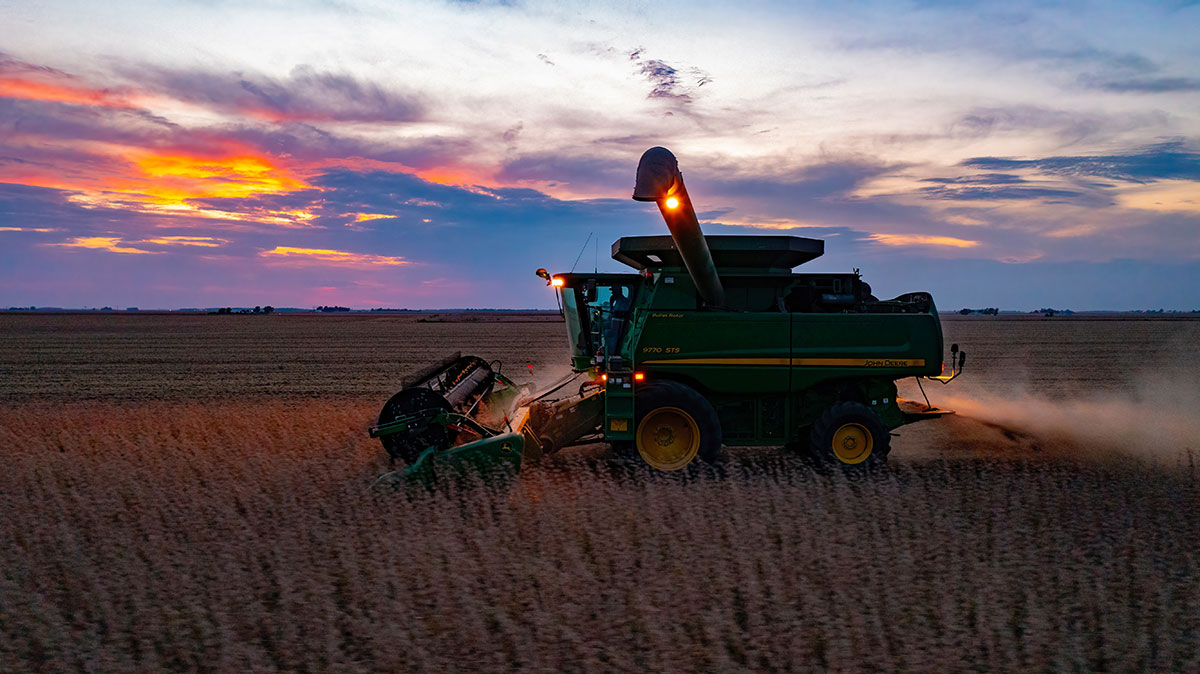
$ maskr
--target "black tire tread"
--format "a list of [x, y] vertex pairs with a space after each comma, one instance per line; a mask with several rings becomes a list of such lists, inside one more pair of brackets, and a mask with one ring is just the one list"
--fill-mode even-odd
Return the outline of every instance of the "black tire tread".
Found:
[[[862, 469], [886, 463], [887, 457], [890, 451], [890, 434], [876, 413], [865, 404], [855, 401], [842, 401], [834, 404], [825, 409], [811, 427], [809, 438], [810, 447], [819, 460], [827, 464], [840, 466], [848, 470]], [[867, 428], [874, 440], [874, 447], [870, 456], [860, 464], [844, 464], [833, 455], [831, 447], [832, 436], [836, 429], [846, 423], [860, 423]]]
[[[697, 457], [710, 464], [720, 461], [723, 435], [719, 418], [711, 402], [702, 394], [686, 384], [670, 380], [660, 380], [641, 386], [636, 394], [634, 429], [639, 428], [642, 420], [647, 412], [665, 406], [678, 407], [693, 417], [697, 424], [701, 439]], [[634, 457], [638, 456], [635, 439], [630, 445]]]

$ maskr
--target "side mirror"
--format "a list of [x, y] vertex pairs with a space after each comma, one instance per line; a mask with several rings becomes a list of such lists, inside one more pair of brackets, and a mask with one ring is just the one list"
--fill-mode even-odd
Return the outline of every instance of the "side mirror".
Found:
[[951, 354], [955, 354], [959, 351], [959, 347], [957, 343], [955, 343], [951, 345], [951, 349], [950, 350]]
[[536, 276], [550, 282], [551, 276], [545, 268], [539, 268], [535, 272]]

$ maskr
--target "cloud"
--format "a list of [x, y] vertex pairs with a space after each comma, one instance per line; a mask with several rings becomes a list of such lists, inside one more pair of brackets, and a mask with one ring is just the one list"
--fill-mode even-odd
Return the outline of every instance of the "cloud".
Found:
[[306, 183], [286, 169], [278, 166], [266, 157], [249, 155], [239, 156], [202, 156], [182, 154], [148, 154], [131, 158], [144, 179], [144, 183], [129, 186], [163, 203], [182, 203], [189, 200], [217, 197], [237, 198], [264, 193], [276, 194], [310, 188]]
[[1090, 199], [1089, 195], [1076, 191], [1064, 189], [1036, 187], [977, 186], [971, 187], [955, 188], [940, 186], [942, 187], [923, 187], [920, 191], [925, 198], [947, 200], [1013, 200], [1056, 199], [1066, 200], [1077, 199]]
[[597, 191], [632, 189], [632, 179], [628, 160], [594, 156], [579, 152], [567, 151], [524, 154], [505, 161], [495, 175], [496, 180], [506, 183], [529, 183], [553, 186], [561, 185], [576, 186]]
[[403, 257], [353, 253], [344, 251], [324, 249], [314, 249], [282, 246], [278, 246], [273, 249], [260, 252], [259, 256], [267, 259], [292, 263], [363, 268], [361, 267], [394, 266], [409, 264]]
[[653, 99], [668, 99], [684, 104], [692, 103], [694, 91], [712, 82], [712, 77], [703, 71], [693, 67], [683, 71], [659, 59], [643, 59], [643, 49], [639, 48], [629, 53], [629, 60], [635, 63], [640, 74], [646, 77], [652, 86], [651, 90], [647, 97]]
[[273, 122], [291, 121], [396, 123], [416, 121], [424, 118], [425, 108], [417, 97], [392, 91], [377, 83], [361, 80], [349, 74], [322, 71], [308, 65], [298, 65], [284, 78], [274, 78], [258, 73], [172, 69], [142, 65], [125, 67], [124, 74], [148, 91], [215, 110], [236, 113]]
[[957, 248], [971, 248], [979, 245], [979, 241], [967, 240], [953, 237], [915, 234], [872, 234], [866, 238], [890, 246], [910, 246], [914, 245], [931, 246], [943, 246]]
[[1029, 169], [1044, 173], [1066, 176], [1088, 176], [1132, 182], [1141, 182], [1165, 179], [1200, 179], [1200, 153], [1188, 150], [1183, 141], [1175, 140], [1146, 147], [1132, 153], [1089, 156], [1053, 156], [1036, 159], [1016, 159], [997, 157], [975, 157], [961, 162], [961, 166], [992, 171], [1006, 171]]
[[[135, 145], [139, 147], [153, 147], [187, 140], [186, 132], [168, 120], [137, 108], [71, 105], [55, 101], [0, 98], [0, 128], [8, 139], [5, 145], [11, 146], [19, 139], [42, 138], [50, 143], [25, 143], [36, 151], [39, 145], [48, 144], [53, 147], [65, 140], [97, 141], [101, 143]], [[29, 159], [23, 152], [21, 158]]]
[[0, 98], [10, 98], [53, 102], [74, 105], [127, 108], [132, 106], [125, 95], [116, 92], [83, 88], [0, 75]]
[[1158, 93], [1191, 92], [1200, 91], [1200, 78], [1180, 77], [1151, 77], [1121, 78], [1105, 77], [1090, 75], [1081, 75], [1078, 81], [1085, 87], [1116, 93]]
[[191, 236], [160, 236], [136, 242], [134, 243], [144, 243], [168, 246], [187, 246], [210, 247], [218, 247], [227, 242], [227, 240], [213, 237]]
[[1116, 119], [1111, 115], [1049, 108], [1037, 105], [1007, 105], [1009, 106], [975, 107], [959, 115], [948, 128], [953, 137], [981, 138], [1000, 133], [1017, 134], [1033, 131], [1048, 131], [1070, 143], [1076, 143], [1116, 128], [1146, 123], [1140, 119], [1136, 120]]
[[1149, 73], [1159, 70], [1158, 65], [1148, 58], [1135, 52], [1127, 51], [1115, 51], [1088, 46], [1069, 50], [1061, 49], [1040, 49], [1032, 52], [1031, 57], [1058, 63], [1081, 63], [1102, 66], [1105, 70], [1141, 73]]
[[121, 237], [95, 237], [74, 237], [65, 242], [47, 245], [105, 250], [114, 253], [133, 254], [152, 254], [156, 252], [127, 246], [121, 246]]
[[[755, 198], [762, 197], [788, 196], [794, 199], [821, 199], [828, 200], [851, 197], [857, 188], [872, 179], [905, 168], [902, 164], [886, 163], [863, 157], [828, 157], [804, 166], [778, 171], [769, 164], [748, 165], [743, 162], [726, 170], [721, 166], [699, 166], [688, 174], [701, 173], [698, 183], [724, 194], [737, 194]], [[740, 169], [744, 174], [740, 176], [733, 172]]]
[[1029, 182], [1017, 174], [995, 173], [982, 174], [965, 176], [959, 176], [952, 178], [925, 178], [920, 181], [947, 185], [977, 184], [996, 185], [1019, 184]]
[[392, 218], [396, 216], [389, 214], [365, 213], [348, 213], [345, 215], [352, 217], [352, 222], [347, 224], [349, 225], [381, 219]]
[[949, 178], [922, 178], [918, 183], [934, 183], [916, 188], [914, 194], [923, 199], [945, 201], [1040, 201], [1046, 203], [1071, 203], [1083, 206], [1101, 207], [1113, 204], [1113, 197], [1103, 185], [1088, 181], [1052, 179], [1030, 180], [1015, 174], [1001, 173], [987, 173]]
[[135, 93], [127, 88], [100, 88], [89, 86], [79, 78], [63, 71], [22, 61], [0, 52], [0, 98], [32, 100], [91, 107], [115, 107], [120, 108], [133, 107], [129, 99]]
[[467, 137], [450, 137], [438, 136], [411, 138], [390, 135], [379, 138], [364, 138], [304, 123], [286, 123], [263, 125], [241, 122], [212, 129], [210, 133], [278, 155], [286, 155], [302, 161], [328, 166], [340, 164], [357, 168], [380, 168], [382, 164], [393, 164], [392, 169], [407, 168], [426, 170], [450, 166], [464, 166], [463, 158], [475, 154], [479, 140]]
[[[148, 245], [164, 247], [187, 246], [212, 248], [229, 242], [225, 239], [211, 237], [178, 235], [180, 236], [157, 236], [149, 238], [131, 240], [124, 237], [104, 236], [91, 236], [73, 237], [64, 242], [45, 244], [56, 246], [104, 250], [109, 252], [129, 254], [157, 254], [165, 251], [153, 251], [135, 247]], [[31, 231], [56, 231], [58, 230], [39, 229]]]

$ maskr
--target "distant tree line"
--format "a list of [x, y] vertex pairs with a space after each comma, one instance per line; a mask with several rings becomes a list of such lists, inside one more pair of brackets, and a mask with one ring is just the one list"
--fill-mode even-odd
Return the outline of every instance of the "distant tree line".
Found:
[[958, 313], [961, 315], [970, 315], [974, 314], [983, 315], [998, 315], [1000, 309], [993, 307], [988, 307], [990, 308], [978, 309], [963, 308]]
[[235, 310], [230, 307], [220, 308], [214, 313], [219, 314], [269, 314], [274, 313], [275, 309], [273, 306], [268, 305], [266, 306], [256, 306], [252, 309], [246, 308]]

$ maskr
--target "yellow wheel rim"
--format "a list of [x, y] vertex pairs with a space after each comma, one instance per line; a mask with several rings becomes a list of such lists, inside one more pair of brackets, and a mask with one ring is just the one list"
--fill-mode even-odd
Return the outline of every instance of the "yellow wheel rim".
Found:
[[700, 443], [700, 435], [697, 423], [689, 414], [678, 408], [672, 407], [661, 407], [651, 411], [642, 419], [635, 434], [638, 453], [650, 466], [663, 471], [673, 471], [685, 467], [697, 456]]
[[836, 458], [843, 463], [853, 465], [865, 461], [872, 453], [874, 441], [873, 437], [867, 428], [857, 423], [846, 423], [837, 429], [833, 436], [831, 448]]

